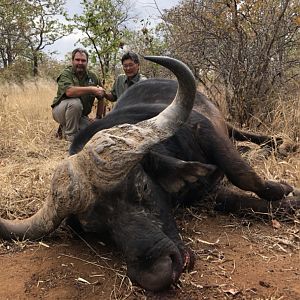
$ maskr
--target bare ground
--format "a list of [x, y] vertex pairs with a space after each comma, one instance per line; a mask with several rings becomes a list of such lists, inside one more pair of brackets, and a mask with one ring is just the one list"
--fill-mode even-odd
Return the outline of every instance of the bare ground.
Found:
[[195, 251], [197, 259], [194, 270], [190, 273], [183, 274], [180, 282], [177, 286], [166, 292], [156, 294], [144, 291], [138, 287], [132, 286], [125, 274], [126, 270], [119, 252], [101, 243], [94, 237], [88, 237], [83, 240], [77, 237], [71, 237], [68, 232], [60, 232], [41, 242], [3, 243], [0, 248], [0, 255], [2, 270], [0, 277], [1, 286], [0, 293], [0, 299], [300, 299], [300, 263], [299, 242], [296, 238], [297, 229], [291, 224], [281, 226], [284, 228], [274, 229], [268, 221], [244, 219], [216, 214], [198, 213], [197, 218], [192, 211], [180, 223], [183, 227], [183, 235], [185, 239]]

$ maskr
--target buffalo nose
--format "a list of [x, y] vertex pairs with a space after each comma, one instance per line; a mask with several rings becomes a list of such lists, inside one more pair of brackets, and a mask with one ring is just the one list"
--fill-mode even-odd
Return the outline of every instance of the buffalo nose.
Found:
[[181, 256], [178, 250], [163, 255], [159, 257], [154, 261], [151, 262], [131, 265], [128, 265], [128, 275], [130, 279], [138, 284], [143, 288], [147, 290], [156, 292], [164, 290], [168, 288], [173, 284], [177, 282], [182, 272], [183, 268], [183, 264]]

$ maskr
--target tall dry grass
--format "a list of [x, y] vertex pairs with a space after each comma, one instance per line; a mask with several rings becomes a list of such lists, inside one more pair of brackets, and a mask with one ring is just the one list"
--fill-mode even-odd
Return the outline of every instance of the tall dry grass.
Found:
[[[12, 218], [28, 216], [40, 207], [48, 193], [52, 175], [55, 168], [60, 161], [67, 156], [68, 143], [54, 137], [58, 125], [52, 119], [50, 104], [56, 92], [56, 83], [51, 81], [39, 80], [35, 82], [31, 81], [21, 86], [10, 84], [1, 84], [0, 89], [0, 210], [0, 216]], [[289, 152], [283, 158], [274, 153], [266, 159], [261, 155], [258, 147], [254, 147], [251, 155], [246, 157], [255, 169], [265, 178], [278, 180], [283, 179], [300, 188], [300, 168], [299, 151]], [[299, 97], [289, 102], [279, 101], [273, 124], [264, 123], [264, 127], [259, 127], [268, 133], [284, 135], [293, 145], [299, 138]]]
[[1, 216], [7, 217], [26, 216], [37, 210], [45, 198], [48, 192], [53, 171], [59, 161], [67, 155], [67, 150], [68, 144], [64, 141], [59, 140], [54, 137], [57, 125], [52, 118], [50, 105], [56, 92], [56, 86], [55, 82], [41, 80], [36, 81], [28, 81], [22, 86], [11, 84], [1, 84], [0, 89], [0, 189], [0, 210]]

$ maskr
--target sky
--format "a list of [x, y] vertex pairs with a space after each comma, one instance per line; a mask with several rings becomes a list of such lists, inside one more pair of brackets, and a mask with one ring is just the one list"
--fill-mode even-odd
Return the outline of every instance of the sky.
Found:
[[[53, 55], [56, 59], [60, 60], [64, 60], [66, 54], [72, 51], [76, 47], [81, 45], [74, 45], [78, 39], [80, 35], [78, 34], [71, 34], [59, 40], [52, 45], [45, 49], [47, 53], [47, 51], [57, 51], [57, 55]], [[153, 0], [130, 0], [133, 4], [133, 14], [137, 15], [140, 18], [148, 18], [148, 17], [154, 21], [158, 19], [159, 15], [159, 12], [156, 7]], [[81, 10], [80, 0], [67, 0], [66, 8], [69, 14], [69, 15], [80, 14]], [[179, 0], [156, 0], [157, 5], [160, 10], [167, 9], [172, 7], [179, 3]]]

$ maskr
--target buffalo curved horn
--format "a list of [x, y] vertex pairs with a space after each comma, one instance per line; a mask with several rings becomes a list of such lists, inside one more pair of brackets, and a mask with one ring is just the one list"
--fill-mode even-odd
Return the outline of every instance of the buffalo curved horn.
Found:
[[136, 124], [124, 124], [100, 131], [93, 136], [80, 153], [77, 154], [78, 159], [78, 164], [80, 164], [88, 170], [93, 170], [93, 174], [87, 174], [91, 183], [99, 189], [106, 192], [111, 190], [125, 178], [130, 171], [142, 158], [153, 145], [168, 138], [173, 135], [176, 131], [188, 118], [193, 106], [196, 92], [196, 86], [194, 76], [188, 67], [180, 61], [169, 57], [148, 56], [144, 58], [155, 62], [167, 68], [173, 72], [177, 78], [178, 82], [178, 87], [176, 95], [171, 104], [157, 116], [147, 120], [142, 121]]
[[168, 137], [172, 135], [187, 119], [193, 107], [196, 91], [196, 85], [194, 77], [192, 73], [188, 67], [180, 61], [166, 57], [149, 56], [144, 58], [146, 59], [155, 62], [165, 67], [174, 73], [178, 81], [178, 87], [176, 95], [174, 99], [170, 105], [162, 112], [156, 117], [152, 119], [145, 121], [145, 123], [154, 122], [153, 126], [165, 131]]
[[97, 201], [109, 196], [109, 192], [124, 180], [128, 174], [139, 162], [151, 146], [173, 135], [176, 131], [187, 119], [193, 106], [196, 90], [195, 80], [191, 71], [184, 63], [169, 57], [147, 56], [145, 59], [155, 62], [171, 70], [178, 79], [178, 87], [176, 96], [170, 105], [156, 117], [134, 124], [124, 124], [100, 131], [94, 135], [81, 152], [66, 159], [55, 170], [52, 180], [50, 193], [41, 209], [31, 217], [23, 220], [5, 220], [0, 218], [0, 237], [7, 239], [17, 238], [22, 239], [38, 239], [52, 232], [59, 226], [63, 219], [70, 215], [83, 213]]
[[62, 161], [55, 171], [52, 180], [49, 194], [40, 210], [32, 216], [26, 219], [20, 220], [6, 220], [0, 217], [0, 238], [7, 239], [29, 239], [33, 240], [41, 238], [55, 230], [67, 216], [77, 212], [85, 211], [90, 204], [93, 203], [95, 196], [91, 190], [91, 186], [85, 177], [80, 177], [81, 173], [76, 170], [76, 166], [70, 157]]

